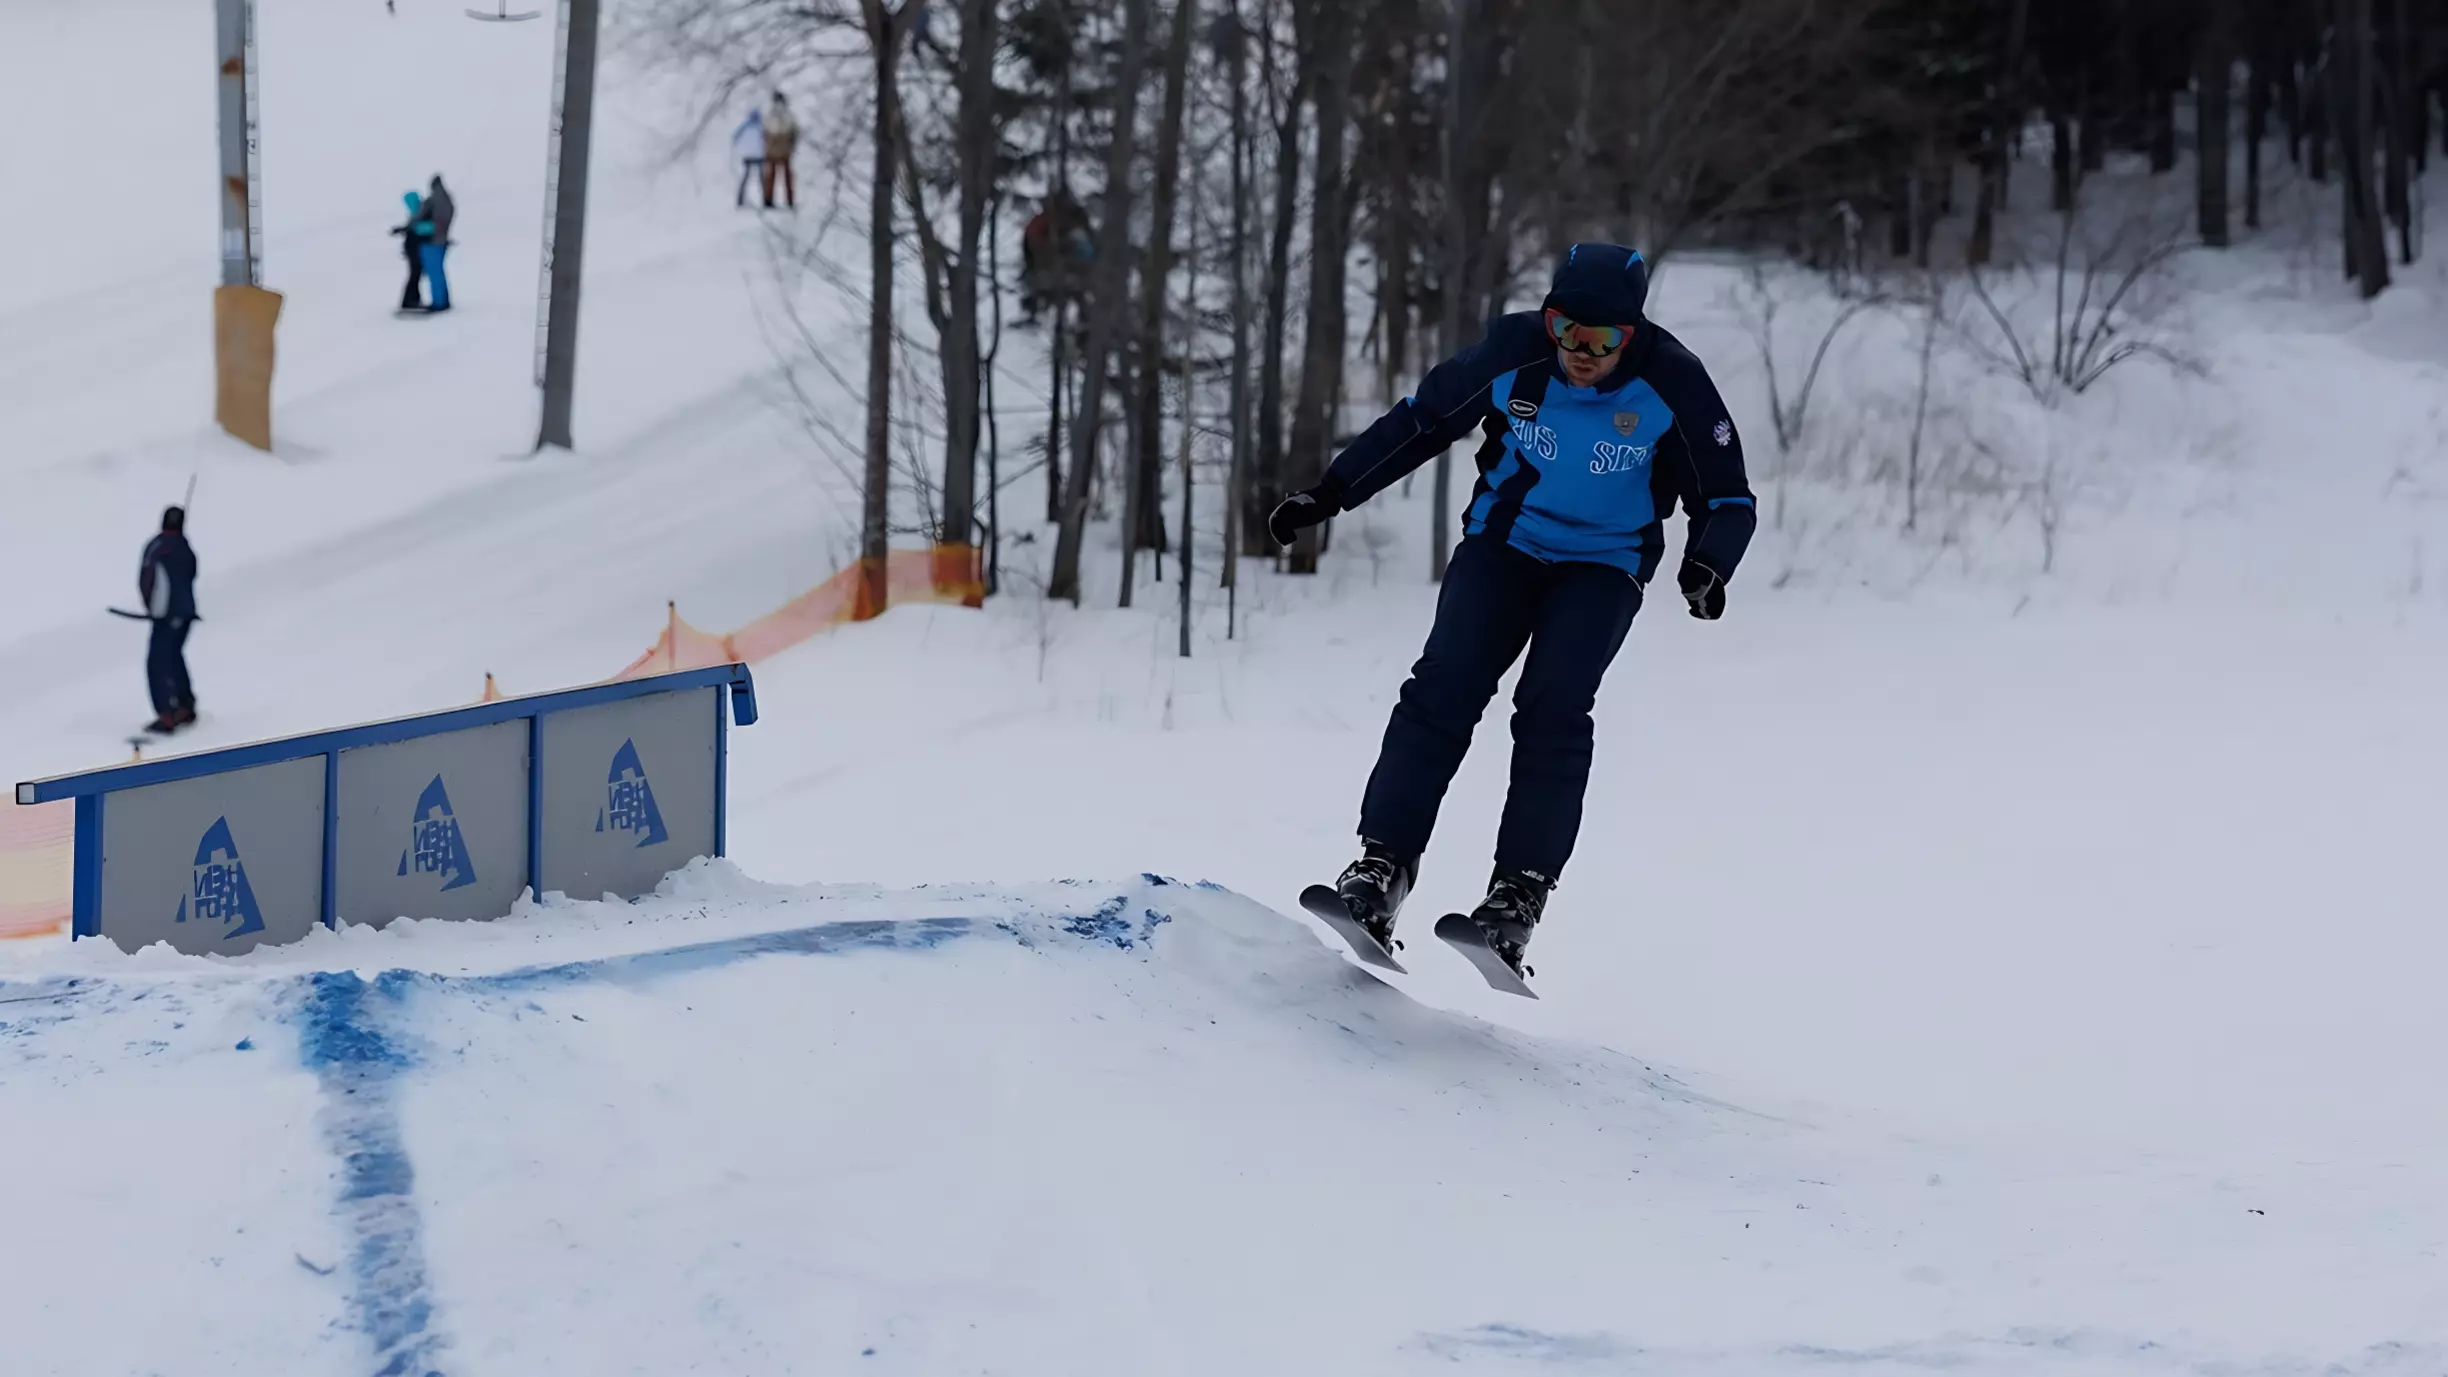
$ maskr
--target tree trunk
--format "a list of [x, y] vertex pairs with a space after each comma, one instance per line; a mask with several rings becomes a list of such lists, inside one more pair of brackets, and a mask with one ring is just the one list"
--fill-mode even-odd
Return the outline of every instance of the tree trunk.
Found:
[[1913, 177], [1909, 171], [1890, 174], [1887, 197], [1889, 206], [1888, 231], [1888, 249], [1891, 257], [1904, 258], [1911, 255], [1913, 244], [1914, 208]]
[[1125, 0], [1123, 32], [1113, 104], [1114, 126], [1108, 150], [1102, 224], [1091, 279], [1082, 394], [1073, 425], [1071, 465], [1047, 595], [1079, 603], [1081, 596], [1080, 564], [1093, 478], [1097, 471], [1104, 398], [1113, 352], [1126, 322], [1133, 169], [1137, 139], [1137, 115], [1153, 0]]
[[[1230, 51], [1232, 167], [1232, 225], [1230, 255], [1230, 288], [1232, 319], [1232, 354], [1230, 396], [1230, 463], [1222, 563], [1222, 585], [1228, 589], [1237, 589], [1237, 574], [1246, 514], [1250, 456], [1250, 345], [1251, 303], [1247, 279], [1249, 208], [1247, 191], [1249, 148], [1247, 98], [1247, 30], [1240, 25], [1236, 0]], [[1234, 633], [1235, 607], [1228, 601], [1228, 640]]]
[[2051, 210], [2061, 214], [2073, 210], [2075, 197], [2076, 171], [2072, 124], [2062, 107], [2049, 111], [2052, 135], [2051, 170]]
[[2409, 139], [2417, 178], [2427, 174], [2430, 154], [2431, 112], [2432, 90], [2417, 73], [2409, 111], [2410, 120]]
[[2250, 47], [2246, 108], [2245, 191], [2244, 221], [2248, 231], [2260, 228], [2262, 168], [2262, 145], [2267, 136], [2271, 101], [2271, 85], [2268, 67], [2268, 47], [2266, 39], [2256, 36]]
[[[1300, 387], [1296, 398], [1285, 471], [1288, 486], [1308, 487], [1322, 476], [1331, 440], [1337, 388], [1346, 339], [1345, 290], [1347, 261], [1344, 148], [1354, 56], [1353, 10], [1361, 0], [1307, 0], [1312, 8], [1317, 127], [1311, 218], [1309, 286]], [[1288, 573], [1315, 573], [1321, 530], [1313, 526], [1302, 533], [1287, 563]]]
[[2372, 55], [2371, 0], [2338, 0], [2334, 48], [2330, 60], [2332, 121], [2337, 133], [2339, 170], [2345, 205], [2346, 260], [2365, 300], [2376, 296], [2389, 285], [2385, 228], [2372, 183], [2371, 77]]
[[[1472, 106], [1466, 54], [1473, 51], [1472, 29], [1476, 0], [1448, 0], [1450, 10], [1445, 52], [1446, 108], [1442, 135], [1446, 208], [1445, 242], [1443, 248], [1440, 348], [1448, 358], [1462, 347], [1464, 288], [1470, 274], [1469, 216], [1464, 201]], [[1449, 446], [1437, 456], [1432, 492], [1431, 580], [1442, 582], [1450, 557], [1453, 455]]]
[[875, 100], [871, 194], [869, 364], [867, 382], [864, 484], [861, 535], [861, 590], [854, 602], [853, 617], [866, 618], [882, 614], [888, 602], [887, 561], [889, 545], [891, 348], [894, 332], [894, 200], [900, 136], [897, 89], [898, 54], [901, 31], [897, 15], [886, 10], [881, 0], [865, 0], [862, 10], [874, 64]]
[[2020, 81], [2031, 0], [2012, 0], [2005, 48], [1996, 85], [1996, 96], [1983, 146], [1973, 225], [1966, 253], [1969, 264], [1988, 264], [1993, 254], [1995, 216], [2007, 201], [2010, 148], [2023, 116]]
[[2288, 163], [2300, 168], [2303, 164], [2303, 146], [2306, 130], [2306, 115], [2302, 86], [2303, 76], [2297, 65], [2290, 59], [2276, 83], [2276, 94], [2280, 119], [2285, 130]]
[[2149, 119], [2149, 93], [2144, 87], [2139, 56], [2141, 47], [2133, 12], [2136, 4], [2149, 4], [2152, 0], [2116, 0], [2117, 15], [2113, 45], [2113, 97], [2107, 143], [2132, 148], [2147, 143]]
[[[1162, 508], [1162, 390], [1166, 317], [1191, 37], [1197, 21], [1197, 0], [1176, 0], [1166, 60], [1166, 85], [1156, 150], [1155, 188], [1151, 208], [1149, 251], [1142, 269], [1136, 406], [1137, 436], [1130, 467], [1122, 535], [1122, 563], [1119, 606], [1131, 606], [1137, 549], [1144, 547], [1162, 550], [1166, 530]], [[1189, 424], [1186, 392], [1184, 426]]]
[[[1257, 454], [1248, 494], [1248, 554], [1271, 554], [1273, 545], [1266, 533], [1266, 516], [1287, 492], [1284, 461], [1284, 355], [1289, 305], [1290, 248], [1297, 217], [1300, 170], [1299, 148], [1303, 109], [1310, 89], [1309, 62], [1302, 58], [1292, 91], [1276, 127], [1274, 196], [1256, 422]], [[1273, 85], [1272, 37], [1265, 48], [1269, 87]]]
[[2390, 6], [2394, 20], [2390, 63], [2382, 84], [2384, 195], [2388, 217], [2398, 230], [2400, 263], [2412, 264], [2415, 253], [2409, 176], [2412, 157], [2408, 137], [2412, 129], [2411, 108], [2418, 100], [2412, 78], [2411, 48], [2412, 38], [2408, 14], [2409, 0], [2391, 0]]
[[[1068, 393], [1066, 363], [1070, 294], [1065, 292], [1055, 296], [1050, 353], [1051, 390], [1044, 465], [1047, 524], [1060, 526], [1067, 489], [1063, 481], [1064, 403]], [[1068, 193], [1069, 124], [1072, 104], [1072, 65], [1067, 55], [1057, 78], [1052, 136], [1055, 189]]]
[[2087, 63], [2081, 70], [2078, 79], [2078, 169], [2083, 175], [2103, 171], [2107, 139], [2106, 118], [2095, 79]]
[[1408, 215], [1399, 211], [1387, 217], [1404, 223], [1405, 229], [1388, 236], [1383, 248], [1386, 303], [1384, 307], [1385, 342], [1382, 372], [1382, 402], [1389, 408], [1402, 393], [1402, 386], [1412, 368], [1412, 255]]
[[2176, 162], [2175, 100], [2173, 91], [2162, 86], [2150, 91], [2147, 100], [2149, 126], [2148, 149], [2150, 171], [2154, 174], [2163, 174], [2173, 169]]
[[2306, 77], [2309, 87], [2302, 102], [2307, 150], [2306, 166], [2308, 174], [2315, 183], [2326, 184], [2329, 179], [2329, 161], [2330, 141], [2335, 123], [2332, 90], [2337, 77], [2334, 61], [2324, 61]]
[[2224, 11], [2214, 4], [2205, 15], [2196, 50], [2197, 215], [2199, 235], [2206, 246], [2220, 248], [2229, 246], [2229, 115], [2232, 60]]
[[992, 197], [998, 144], [992, 73], [998, 43], [998, 0], [960, 0], [960, 43], [954, 76], [960, 102], [956, 118], [958, 205], [958, 239], [947, 282], [948, 319], [943, 334], [941, 355], [946, 401], [945, 471], [943, 485], [944, 543], [972, 546], [976, 527], [976, 462], [982, 428], [980, 406], [983, 386], [979, 323], [980, 283], [979, 252]]

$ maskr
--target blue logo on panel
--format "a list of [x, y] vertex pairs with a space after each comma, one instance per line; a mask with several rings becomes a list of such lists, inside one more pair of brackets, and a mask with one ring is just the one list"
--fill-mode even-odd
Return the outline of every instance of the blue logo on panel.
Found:
[[474, 883], [476, 876], [463, 837], [462, 830], [451, 805], [442, 779], [438, 774], [420, 794], [412, 817], [409, 843], [402, 856], [397, 874], [403, 878], [411, 873], [439, 875], [443, 881], [439, 889], [446, 891]]
[[229, 928], [222, 935], [222, 941], [264, 930], [265, 926], [226, 817], [219, 818], [203, 833], [194, 858], [190, 892], [180, 900], [175, 922], [183, 924], [189, 921], [219, 923]]
[[667, 840], [668, 835], [648, 778], [633, 740], [626, 740], [613, 758], [608, 776], [607, 803], [599, 815], [595, 830], [639, 834], [638, 847], [652, 846]]

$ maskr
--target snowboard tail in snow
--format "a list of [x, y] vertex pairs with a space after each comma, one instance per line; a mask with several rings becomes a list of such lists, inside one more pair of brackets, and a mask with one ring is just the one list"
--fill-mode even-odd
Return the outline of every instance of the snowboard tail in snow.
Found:
[[1359, 959], [1367, 964], [1399, 973], [1408, 973], [1391, 952], [1363, 925], [1346, 900], [1334, 888], [1324, 885], [1312, 885], [1303, 890], [1299, 900], [1303, 908], [1335, 930], [1347, 943]]
[[1434, 926], [1434, 934], [1468, 958], [1489, 986], [1499, 991], [1534, 999], [1539, 997], [1526, 982], [1522, 972], [1515, 971], [1491, 945], [1487, 932], [1475, 919], [1463, 913], [1447, 913]]

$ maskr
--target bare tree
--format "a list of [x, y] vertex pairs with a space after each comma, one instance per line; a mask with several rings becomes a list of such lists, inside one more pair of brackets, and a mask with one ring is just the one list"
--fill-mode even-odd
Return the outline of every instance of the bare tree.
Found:
[[1231, 304], [1230, 471], [1227, 483], [1221, 581], [1227, 591], [1227, 637], [1232, 637], [1237, 616], [1238, 567], [1241, 553], [1240, 526], [1247, 516], [1250, 448], [1250, 345], [1251, 303], [1247, 283], [1249, 212], [1247, 188], [1250, 151], [1247, 102], [1247, 54], [1251, 35], [1240, 19], [1236, 0], [1233, 9], [1218, 17], [1215, 41], [1225, 59], [1230, 83], [1231, 211], [1229, 287]]
[[1144, 543], [1161, 549], [1164, 527], [1161, 508], [1161, 401], [1167, 296], [1172, 267], [1172, 236], [1181, 161], [1182, 135], [1192, 36], [1197, 19], [1197, 0], [1176, 0], [1166, 57], [1165, 92], [1159, 128], [1149, 250], [1142, 271], [1135, 415], [1136, 423], [1122, 527], [1122, 559], [1119, 606], [1131, 606], [1137, 551]]
[[[1296, 25], [1308, 21], [1304, 47], [1312, 50], [1318, 123], [1311, 211], [1309, 292], [1300, 387], [1296, 400], [1284, 478], [1288, 487], [1307, 487], [1322, 477], [1329, 444], [1346, 338], [1345, 294], [1348, 228], [1344, 145], [1359, 0], [1295, 0]], [[1304, 530], [1286, 565], [1291, 573], [1314, 573], [1322, 535], [1320, 526]]]
[[2024, 327], [1991, 288], [1990, 275], [1976, 269], [1967, 272], [1967, 285], [1989, 328], [1964, 332], [1974, 352], [1990, 368], [2020, 381], [2039, 402], [2053, 403], [2061, 393], [2081, 394], [2116, 367], [2135, 358], [2149, 357], [2185, 372], [2199, 372], [2199, 365], [2152, 328], [2171, 262], [2191, 244], [2186, 234], [2169, 223], [2139, 214], [2122, 218], [2103, 242], [2090, 239], [2083, 215], [2061, 215], [2053, 265], [2044, 275], [2003, 274], [2049, 293], [2051, 303], [2045, 327], [2035, 331]]
[[894, 190], [902, 130], [898, 78], [900, 54], [912, 20], [920, 10], [920, 0], [904, 0], [898, 9], [889, 8], [880, 0], [861, 0], [860, 15], [874, 62], [873, 180], [871, 185], [869, 366], [867, 380], [866, 467], [861, 530], [861, 591], [854, 615], [871, 617], [882, 613], [888, 602], [889, 499], [891, 470], [891, 416], [894, 272]]
[[2011, 141], [2025, 113], [2020, 100], [2021, 74], [2029, 25], [2030, 0], [2009, 0], [2009, 17], [2004, 49], [1995, 83], [1995, 97], [1984, 132], [1974, 219], [1966, 254], [1967, 262], [1984, 265], [1992, 258], [1995, 217], [2006, 201]]
[[1932, 383], [1935, 343], [1947, 311], [1947, 286], [1936, 273], [1924, 273], [1918, 303], [1923, 313], [1917, 356], [1917, 380], [1914, 411], [1909, 440], [1906, 473], [1906, 512], [1903, 529], [1908, 532], [1916, 530], [1919, 516], [1923, 445]]
[[1072, 460], [1049, 581], [1049, 596], [1081, 601], [1080, 562], [1103, 417], [1104, 394], [1115, 344], [1121, 334], [1128, 284], [1128, 245], [1132, 206], [1132, 172], [1137, 142], [1138, 108], [1153, 0], [1125, 0], [1119, 69], [1113, 95], [1113, 129], [1108, 148], [1102, 224], [1089, 297], [1082, 394], [1073, 425]]
[[1782, 306], [1776, 284], [1771, 281], [1769, 266], [1755, 262], [1747, 271], [1733, 305], [1745, 324], [1761, 357], [1774, 434], [1780, 455], [1789, 454], [1803, 436], [1815, 387], [1835, 340], [1858, 315], [1889, 304], [1890, 294], [1877, 290], [1850, 290], [1838, 292], [1838, 309], [1823, 329], [1796, 392], [1789, 398], [1785, 394], [1778, 366], [1778, 319]]
[[1255, 469], [1247, 485], [1244, 520], [1245, 554], [1262, 555], [1272, 552], [1264, 524], [1267, 513], [1284, 494], [1283, 361], [1289, 306], [1292, 242], [1297, 221], [1303, 115], [1311, 90], [1310, 64], [1306, 52], [1297, 52], [1289, 91], [1280, 84], [1271, 2], [1260, 28], [1262, 85], [1278, 106], [1273, 138], [1274, 173], [1264, 322], [1261, 330]]
[[2224, 6], [2208, 5], [2197, 43], [2196, 100], [2197, 218], [2200, 239], [2206, 247], [2221, 248], [2229, 246], [2229, 121], [2232, 56]]
[[2328, 66], [2331, 115], [2336, 132], [2345, 216], [2345, 258], [2348, 275], [2357, 280], [2362, 295], [2368, 300], [2389, 286], [2385, 227], [2372, 183], [2373, 151], [2371, 129], [2373, 47], [2370, 0], [2337, 0]]
[[[1440, 348], [1449, 355], [1460, 350], [1463, 325], [1462, 283], [1470, 276], [1469, 218], [1463, 195], [1472, 101], [1468, 77], [1471, 67], [1465, 56], [1472, 48], [1472, 23], [1478, 0], [1448, 0], [1449, 18], [1445, 49], [1445, 120], [1441, 135], [1447, 188]], [[1441, 582], [1449, 560], [1451, 512], [1452, 455], [1450, 446], [1436, 458], [1432, 505], [1431, 580]]]

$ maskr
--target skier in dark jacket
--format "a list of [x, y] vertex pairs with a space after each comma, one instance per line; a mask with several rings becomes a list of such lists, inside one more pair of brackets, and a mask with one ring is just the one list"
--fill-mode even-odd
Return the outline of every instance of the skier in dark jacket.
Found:
[[434, 223], [425, 215], [420, 195], [413, 191], [402, 194], [406, 217], [404, 224], [392, 228], [390, 233], [403, 237], [403, 249], [409, 269], [400, 308], [404, 312], [426, 310], [421, 290], [426, 264], [426, 251], [434, 239]]
[[1593, 748], [1592, 704], [1664, 554], [1663, 522], [1680, 502], [1690, 524], [1676, 583], [1693, 617], [1715, 620], [1756, 524], [1737, 431], [1704, 367], [1677, 339], [1643, 317], [1648, 268], [1632, 249], [1585, 242], [1564, 255], [1542, 309], [1496, 318], [1481, 341], [1433, 369], [1417, 390], [1352, 441], [1316, 486], [1285, 499], [1268, 519], [1278, 544], [1368, 499], [1475, 429], [1483, 432], [1478, 479], [1425, 648], [1395, 706], [1361, 809], [1362, 856], [1342, 873], [1336, 888], [1355, 921], [1387, 945], [1444, 795], [1502, 675], [1528, 650], [1515, 698], [1511, 778], [1487, 897], [1472, 914], [1497, 954], [1519, 975], [1523, 948], [1575, 843]]
[[195, 702], [182, 647], [197, 614], [194, 589], [198, 561], [183, 535], [184, 509], [171, 505], [162, 516], [161, 531], [146, 544], [140, 560], [139, 587], [141, 602], [152, 625], [147, 667], [151, 698], [157, 717], [145, 730], [165, 735], [196, 720]]
[[430, 310], [438, 313], [452, 308], [445, 264], [455, 212], [455, 203], [438, 173], [431, 178], [423, 203], [423, 210], [431, 225], [431, 236], [422, 253], [422, 263], [428, 286]]

